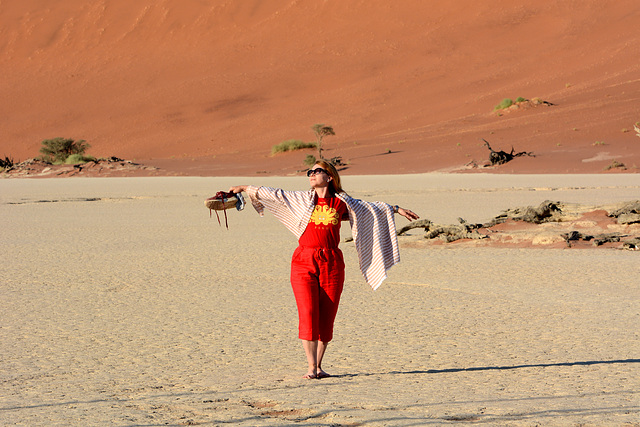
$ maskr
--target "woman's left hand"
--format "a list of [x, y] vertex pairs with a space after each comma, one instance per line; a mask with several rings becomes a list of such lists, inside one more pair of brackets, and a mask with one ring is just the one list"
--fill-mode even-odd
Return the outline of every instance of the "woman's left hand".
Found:
[[403, 216], [409, 220], [410, 221], [412, 221], [418, 219], [419, 217], [418, 215], [410, 210], [402, 208], [398, 208], [397, 213]]

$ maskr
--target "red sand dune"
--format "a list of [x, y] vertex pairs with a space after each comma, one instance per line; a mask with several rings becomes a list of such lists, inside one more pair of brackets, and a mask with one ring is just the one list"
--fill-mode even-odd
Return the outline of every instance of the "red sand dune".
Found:
[[[332, 124], [337, 136], [326, 138], [327, 156], [341, 155], [349, 165], [345, 173], [406, 173], [457, 169], [474, 160], [482, 165], [489, 155], [479, 138], [488, 139], [495, 149], [535, 152], [536, 158], [519, 158], [492, 171], [520, 173], [600, 173], [614, 160], [626, 164], [628, 173], [640, 171], [640, 141], [632, 127], [640, 118], [640, 5], [637, 0], [586, 0], [581, 2], [516, 0], [501, 3], [458, 0], [439, 2], [412, 0], [398, 2], [261, 0], [138, 0], [65, 1], [25, 0], [0, 3], [0, 58], [2, 102], [0, 106], [0, 155], [20, 160], [37, 156], [41, 140], [60, 136], [86, 140], [92, 145], [89, 155], [122, 157], [194, 174], [287, 174], [301, 168], [306, 151], [270, 157], [270, 147], [286, 139], [314, 140], [310, 127], [316, 123]], [[519, 97], [543, 99], [555, 104], [497, 114], [491, 111], [502, 99]]]

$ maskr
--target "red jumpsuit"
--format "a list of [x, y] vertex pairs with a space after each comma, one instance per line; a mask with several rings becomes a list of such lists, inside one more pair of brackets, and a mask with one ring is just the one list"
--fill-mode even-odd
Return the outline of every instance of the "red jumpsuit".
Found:
[[307, 226], [299, 241], [299, 246], [295, 251], [292, 258], [291, 273], [291, 282], [298, 309], [299, 319], [299, 338], [303, 340], [329, 342], [333, 336], [333, 327], [343, 286], [345, 274], [345, 267], [342, 253], [338, 246], [340, 239], [340, 225], [342, 220], [348, 219], [347, 207], [338, 197], [317, 198], [315, 208]]

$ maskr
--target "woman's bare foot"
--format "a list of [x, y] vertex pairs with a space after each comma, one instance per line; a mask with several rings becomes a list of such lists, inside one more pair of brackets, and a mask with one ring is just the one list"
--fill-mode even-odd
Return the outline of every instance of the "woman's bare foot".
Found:
[[301, 378], [306, 379], [314, 379], [319, 378], [315, 372], [311, 371], [310, 371]]
[[320, 379], [325, 378], [331, 377], [331, 375], [321, 369], [318, 369], [318, 371], [316, 375], [316, 378]]

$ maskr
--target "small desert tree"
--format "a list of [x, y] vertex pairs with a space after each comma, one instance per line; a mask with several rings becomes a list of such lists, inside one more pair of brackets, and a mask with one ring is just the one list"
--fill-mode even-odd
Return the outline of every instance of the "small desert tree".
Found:
[[316, 124], [311, 127], [316, 136], [316, 141], [318, 153], [320, 159], [324, 159], [322, 152], [322, 139], [326, 136], [336, 135], [332, 127], [322, 124]]
[[14, 159], [7, 156], [5, 156], [4, 159], [0, 158], [0, 170], [2, 170], [13, 167], [14, 165]]
[[85, 140], [80, 140], [76, 141], [72, 139], [62, 138], [56, 138], [42, 141], [42, 147], [39, 149], [42, 154], [42, 160], [52, 163], [64, 163], [69, 156], [76, 154], [83, 155], [84, 153], [90, 146]]

